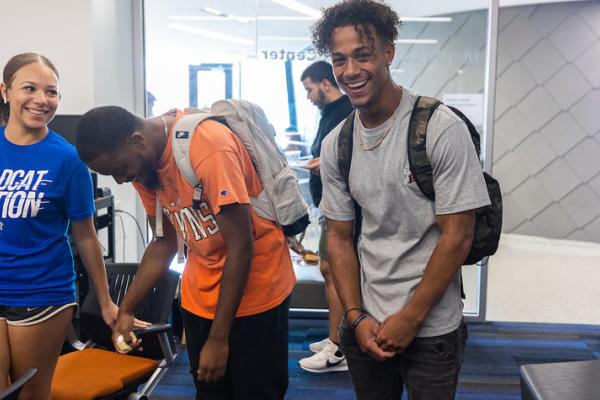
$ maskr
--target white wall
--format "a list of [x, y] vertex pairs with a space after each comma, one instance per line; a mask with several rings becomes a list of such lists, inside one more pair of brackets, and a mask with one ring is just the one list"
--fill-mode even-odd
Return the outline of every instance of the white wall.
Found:
[[[143, 115], [143, 110], [136, 98], [143, 94], [135, 92], [134, 27], [134, 0], [91, 0], [91, 19], [93, 28], [94, 106], [111, 105], [119, 105], [139, 115]], [[116, 256], [118, 261], [138, 261], [143, 250], [142, 240], [133, 220], [130, 216], [124, 213], [117, 213], [116, 227]], [[115, 197], [115, 207], [136, 216], [145, 235], [145, 218], [133, 186], [129, 184], [117, 185], [113, 178], [104, 176], [99, 178], [99, 186], [109, 186]]]
[[[0, 48], [0, 69], [15, 54], [32, 51], [45, 55], [56, 65], [60, 74], [60, 90], [63, 96], [58, 112], [62, 114], [81, 114], [95, 106], [103, 104], [118, 104], [134, 112], [133, 55], [133, 32], [132, 28], [134, 0], [59, 0], [53, 1], [33, 0], [3, 0], [2, 5], [2, 21], [0, 25], [0, 37], [2, 41]], [[115, 229], [117, 239], [116, 248], [117, 261], [134, 261], [139, 259], [137, 245], [139, 235], [131, 218], [123, 216], [126, 244], [125, 258], [123, 255], [123, 233], [118, 218]], [[130, 185], [118, 186], [112, 178], [102, 178], [99, 182], [100, 186], [109, 186], [115, 195], [116, 207], [136, 215], [137, 199]]]
[[93, 36], [92, 24], [90, 23], [91, 7], [90, 1], [72, 0], [49, 1], [31, 0], [10, 0], [1, 2], [2, 20], [0, 24], [0, 36], [2, 43], [0, 47], [0, 64], [2, 69], [9, 58], [16, 54], [26, 52], [38, 52], [48, 57], [58, 68], [61, 78], [60, 83], [63, 96], [58, 112], [66, 114], [82, 112], [94, 106], [94, 80], [93, 49], [91, 45]]

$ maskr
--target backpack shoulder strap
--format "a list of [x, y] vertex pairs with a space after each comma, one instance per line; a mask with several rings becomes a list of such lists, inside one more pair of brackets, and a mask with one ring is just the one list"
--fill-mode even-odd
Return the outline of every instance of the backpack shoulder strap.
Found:
[[198, 112], [185, 115], [176, 121], [174, 127], [174, 133], [172, 136], [172, 151], [179, 170], [182, 174], [187, 182], [194, 188], [199, 182], [191, 164], [190, 155], [190, 145], [197, 126], [199, 124], [206, 119], [212, 119], [216, 117], [207, 110], [201, 110]]
[[465, 123], [469, 132], [476, 151], [478, 157], [480, 157], [481, 151], [481, 141], [480, 136], [472, 122], [458, 109], [452, 106], [446, 106], [452, 111]]
[[353, 133], [355, 114], [355, 110], [353, 110], [344, 121], [338, 137], [338, 166], [341, 174], [348, 186], [349, 183], [349, 175], [351, 163], [353, 147]]
[[424, 195], [432, 201], [435, 199], [432, 168], [426, 152], [426, 138], [428, 122], [435, 111], [441, 103], [437, 99], [420, 95], [415, 102], [410, 119], [409, 125], [407, 145], [407, 152], [410, 169], [415, 178], [417, 184]]
[[[338, 138], [338, 166], [341, 174], [349, 189], [349, 177], [353, 148], [353, 140], [354, 122], [356, 115], [356, 110], [352, 110], [344, 122], [340, 131]], [[362, 211], [360, 205], [353, 199], [355, 214], [353, 233], [353, 239], [355, 246], [357, 246], [362, 227]]]

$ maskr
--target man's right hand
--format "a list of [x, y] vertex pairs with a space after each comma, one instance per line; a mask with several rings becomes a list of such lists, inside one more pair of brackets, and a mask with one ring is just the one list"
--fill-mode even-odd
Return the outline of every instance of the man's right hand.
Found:
[[141, 340], [138, 339], [136, 342], [132, 342], [130, 335], [134, 326], [134, 315], [130, 313], [126, 313], [119, 311], [113, 331], [112, 336], [113, 345], [115, 345], [115, 349], [120, 352], [117, 343], [120, 341], [125, 340], [125, 342], [131, 349], [123, 352], [126, 353], [133, 349], [138, 348], [141, 344]]
[[304, 166], [304, 168], [309, 169], [312, 173], [316, 175], [320, 175], [320, 157], [315, 157], [307, 162]]
[[382, 350], [377, 343], [376, 340], [380, 328], [380, 324], [370, 317], [367, 317], [362, 320], [355, 330], [355, 337], [362, 351], [368, 354], [376, 360], [381, 361], [394, 357], [397, 352], [390, 352]]

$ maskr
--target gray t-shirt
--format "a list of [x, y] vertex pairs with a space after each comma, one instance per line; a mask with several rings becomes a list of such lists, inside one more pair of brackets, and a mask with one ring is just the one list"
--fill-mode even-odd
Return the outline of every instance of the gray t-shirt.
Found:
[[[354, 145], [348, 188], [339, 171], [337, 143], [342, 124], [338, 125], [323, 142], [321, 157], [321, 175], [324, 188], [320, 210], [329, 219], [344, 221], [354, 220], [353, 198], [361, 205], [363, 217], [359, 248], [362, 299], [363, 307], [379, 321], [402, 309], [414, 292], [422, 277], [427, 263], [440, 236], [436, 215], [450, 214], [478, 208], [490, 204], [480, 165], [466, 125], [453, 112], [443, 105], [436, 110], [428, 125], [426, 148], [433, 170], [435, 203], [424, 197], [411, 174], [407, 157], [407, 136], [410, 117], [417, 95], [404, 88], [402, 99], [392, 117], [378, 127], [366, 130], [359, 118], [355, 118], [353, 141]], [[433, 307], [417, 335], [421, 337], [439, 336], [457, 329], [461, 321], [463, 305], [460, 293], [459, 273], [457, 274], [438, 304]], [[370, 151], [360, 150], [360, 139], [366, 148], [373, 147], [387, 133], [381, 144]]]

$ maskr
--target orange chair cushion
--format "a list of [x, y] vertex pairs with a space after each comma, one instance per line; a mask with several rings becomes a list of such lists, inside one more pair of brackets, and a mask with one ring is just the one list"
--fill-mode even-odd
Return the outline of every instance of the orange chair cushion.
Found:
[[51, 388], [51, 399], [56, 400], [90, 400], [115, 393], [122, 389], [125, 384], [152, 372], [157, 368], [159, 362], [145, 358], [115, 353], [110, 351], [92, 348], [66, 354], [59, 357]]

